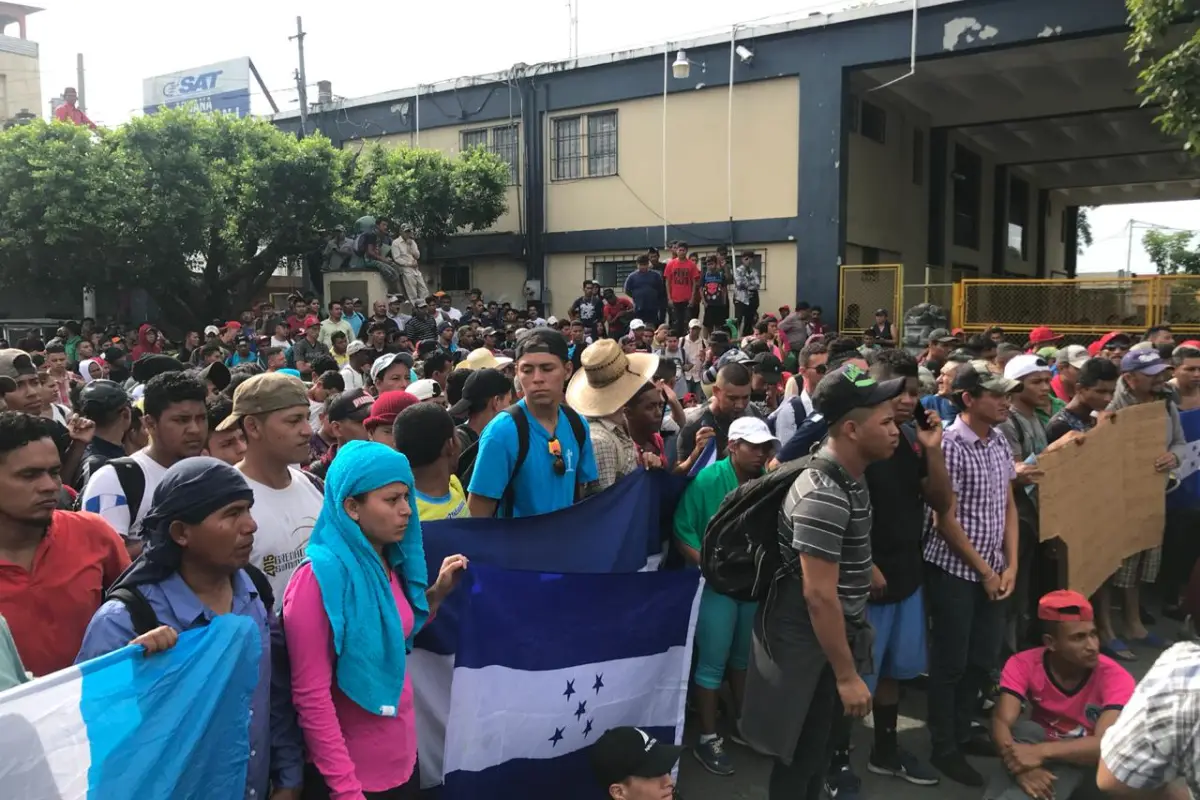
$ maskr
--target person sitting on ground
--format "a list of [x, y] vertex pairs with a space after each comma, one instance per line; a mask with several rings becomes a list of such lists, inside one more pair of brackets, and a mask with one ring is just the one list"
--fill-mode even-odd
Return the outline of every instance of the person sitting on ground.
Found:
[[683, 747], [660, 742], [639, 728], [626, 726], [607, 730], [588, 751], [592, 769], [598, 783], [612, 800], [667, 800], [677, 798], [672, 775]]
[[[999, 695], [992, 717], [992, 736], [1006, 769], [995, 777], [984, 793], [985, 800], [1068, 800], [1073, 796], [1096, 796], [1096, 773], [1104, 734], [1117, 719], [1133, 694], [1135, 683], [1131, 675], [1115, 661], [1100, 653], [1092, 606], [1082, 594], [1059, 589], [1040, 598], [1037, 615], [1044, 628], [1043, 645], [1011, 656], [1003, 668]], [[1030, 719], [1022, 720], [1022, 705], [1030, 707]]]

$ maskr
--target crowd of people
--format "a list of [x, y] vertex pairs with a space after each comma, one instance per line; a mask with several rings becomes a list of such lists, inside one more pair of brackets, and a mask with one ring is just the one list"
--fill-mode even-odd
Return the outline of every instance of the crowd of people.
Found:
[[[861, 791], [848, 746], [855, 719], [873, 713], [875, 738], [865, 768], [925, 787], [947, 778], [1005, 800], [1060, 800], [1089, 786], [1120, 792], [1158, 789], [1183, 776], [1197, 790], [1191, 730], [1200, 647], [1184, 643], [1167, 652], [1138, 688], [1121, 663], [1170, 644], [1151, 630], [1150, 586], [1161, 589], [1162, 615], [1184, 619], [1196, 550], [1192, 509], [1171, 508], [1163, 547], [1135, 555], [1090, 599], [1056, 584], [1058, 551], [1037, 543], [1038, 456], [1069, 443], [1129, 404], [1166, 403], [1169, 421], [1155, 469], [1175, 474], [1187, 455], [1178, 413], [1200, 406], [1200, 341], [1177, 344], [1166, 326], [1138, 338], [1115, 331], [1084, 349], [1040, 327], [1018, 341], [1002, 332], [930, 331], [921, 353], [906, 352], [884, 309], [869, 330], [839, 336], [808, 303], [760, 314], [752, 252], [734, 268], [721, 250], [700, 269], [677, 242], [667, 263], [647, 252], [619, 294], [589, 281], [562, 319], [470, 294], [461, 308], [446, 294], [383, 300], [292, 298], [286, 310], [264, 305], [171, 344], [151, 322], [131, 334], [68, 321], [49, 342], [31, 335], [0, 355], [0, 689], [136, 643], [152, 656], [223, 613], [252, 617], [266, 643], [253, 699], [247, 798], [405, 798], [419, 793], [412, 679], [404, 668], [406, 646], [471, 567], [461, 554], [427, 575], [420, 524], [463, 517], [527, 517], [561, 510], [645, 468], [690, 477], [664, 536], [663, 569], [722, 570], [710, 523], [733, 497], [755, 497], [771, 522], [743, 533], [752, 559], [773, 565], [764, 594], [733, 597], [712, 580], [701, 591], [691, 695], [698, 737], [689, 750], [708, 772], [732, 776], [739, 760], [725, 736], [775, 759], [769, 786], [771, 800], [855, 799]], [[681, 750], [630, 727], [606, 732], [591, 749], [596, 778], [613, 799], [660, 800], [676, 793], [670, 773]], [[899, 746], [897, 724], [902, 687], [925, 675], [931, 755], [923, 759]], [[989, 785], [966, 755], [998, 756], [1005, 767]]]

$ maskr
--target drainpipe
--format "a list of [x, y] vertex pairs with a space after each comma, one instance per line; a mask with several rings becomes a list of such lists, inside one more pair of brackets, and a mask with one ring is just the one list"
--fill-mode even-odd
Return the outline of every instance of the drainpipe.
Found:
[[414, 147], [419, 147], [420, 118], [420, 92], [421, 88], [418, 84], [414, 98]]
[[727, 113], [727, 209], [729, 229], [728, 239], [730, 248], [731, 259], [733, 258], [734, 246], [733, 183], [732, 143], [733, 131], [733, 103], [734, 75], [736, 59], [736, 33], [739, 26], [735, 23], [731, 29], [729, 67], [728, 106]]
[[662, 107], [662, 140], [661, 144], [662, 170], [661, 178], [662, 184], [662, 201], [661, 212], [663, 227], [662, 245], [665, 246], [668, 240], [667, 201], [667, 112], [668, 84], [670, 73], [669, 55], [672, 44], [668, 42], [665, 46], [663, 57], [663, 84]]

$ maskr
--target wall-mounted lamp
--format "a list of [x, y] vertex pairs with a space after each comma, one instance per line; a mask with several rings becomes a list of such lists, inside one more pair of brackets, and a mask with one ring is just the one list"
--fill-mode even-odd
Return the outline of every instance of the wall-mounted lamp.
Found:
[[736, 48], [736, 53], [737, 55], [743, 63], [750, 64], [754, 57], [754, 52], [742, 45], [738, 45]]
[[687, 58], [686, 51], [679, 49], [675, 60], [672, 65], [672, 73], [674, 78], [679, 79], [685, 79], [689, 77], [690, 73], [690, 65], [695, 64], [701, 67], [701, 71], [705, 72], [705, 66], [704, 62], [694, 62]]

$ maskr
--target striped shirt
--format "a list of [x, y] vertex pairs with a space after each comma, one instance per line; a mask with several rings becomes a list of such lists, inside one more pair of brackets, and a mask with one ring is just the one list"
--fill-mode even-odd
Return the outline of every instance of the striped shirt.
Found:
[[[1016, 477], [1012, 450], [1005, 436], [993, 427], [985, 440], [981, 440], [960, 417], [945, 430], [942, 448], [953, 491], [957, 498], [957, 518], [970, 543], [988, 565], [998, 573], [1007, 568], [1003, 549], [1008, 501], [1011, 491], [1011, 483]], [[934, 528], [932, 514], [927, 514], [924, 555], [925, 561], [961, 579], [978, 582], [982, 577], [949, 548], [945, 540]]]
[[1200, 738], [1195, 735], [1200, 725], [1200, 645], [1186, 642], [1177, 644], [1162, 654], [1139, 684], [1115, 723], [1105, 732], [1101, 744], [1101, 758], [1114, 777], [1135, 792], [1157, 789], [1179, 778], [1184, 778], [1193, 798], [1200, 797]]
[[[849, 496], [826, 474], [816, 469], [806, 469], [797, 476], [781, 508], [780, 521], [780, 541], [790, 540], [791, 548], [795, 552], [838, 563], [839, 571], [837, 592], [846, 617], [859, 620], [864, 614], [869, 592], [872, 567], [870, 532], [872, 523], [872, 509], [867, 487], [846, 473], [843, 477], [847, 484], [855, 487]], [[823, 455], [833, 461], [831, 454], [825, 449]]]

